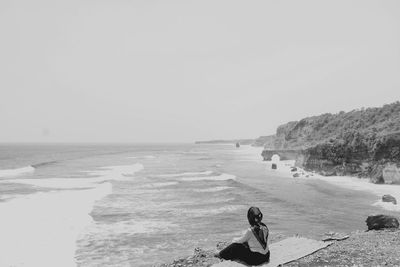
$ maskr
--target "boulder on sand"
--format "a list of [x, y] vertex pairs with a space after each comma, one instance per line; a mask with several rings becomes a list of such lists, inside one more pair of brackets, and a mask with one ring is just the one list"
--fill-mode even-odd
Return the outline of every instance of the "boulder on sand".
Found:
[[294, 176], [292, 177], [296, 178], [300, 177], [300, 174], [298, 173], [296, 173], [292, 175]]
[[396, 205], [397, 203], [397, 202], [396, 198], [390, 195], [386, 195], [382, 196], [382, 201], [385, 202], [391, 202]]
[[277, 164], [273, 163], [272, 164], [272, 169], [277, 169]]
[[368, 230], [378, 230], [386, 228], [399, 228], [399, 223], [397, 219], [395, 217], [386, 215], [371, 215], [373, 216], [368, 216], [367, 220], [366, 218], [366, 223], [368, 227]]

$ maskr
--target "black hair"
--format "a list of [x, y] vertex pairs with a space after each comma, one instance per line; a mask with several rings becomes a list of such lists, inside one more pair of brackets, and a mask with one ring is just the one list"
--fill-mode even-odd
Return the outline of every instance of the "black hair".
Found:
[[[263, 215], [259, 208], [257, 207], [250, 207], [247, 214], [248, 221], [251, 226], [259, 226], [261, 222], [262, 221]], [[258, 218], [258, 219], [256, 222], [256, 218]]]

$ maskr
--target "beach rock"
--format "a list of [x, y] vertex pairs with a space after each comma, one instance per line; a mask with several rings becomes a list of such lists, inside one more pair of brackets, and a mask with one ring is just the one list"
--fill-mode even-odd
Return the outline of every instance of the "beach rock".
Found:
[[277, 164], [273, 163], [272, 164], [272, 169], [277, 169]]
[[400, 184], [400, 166], [399, 164], [400, 162], [396, 163], [390, 163], [386, 164], [382, 171], [383, 178], [385, 182], [385, 183], [392, 184]]
[[291, 170], [291, 172], [293, 172], [297, 171], [297, 168], [296, 167], [292, 167]]
[[383, 168], [385, 168], [381, 165], [377, 164], [377, 165], [371, 167], [370, 177], [370, 181], [375, 184], [381, 184], [385, 183], [383, 175]]
[[397, 219], [395, 217], [386, 215], [371, 215], [373, 216], [368, 216], [367, 220], [366, 218], [366, 223], [368, 227], [368, 230], [378, 230], [386, 228], [399, 228], [399, 223]]
[[396, 198], [390, 195], [386, 195], [382, 196], [382, 201], [385, 202], [391, 202], [396, 205], [397, 203], [397, 202]]
[[334, 170], [329, 170], [325, 171], [321, 171], [321, 174], [324, 176], [334, 176], [336, 175], [336, 171]]
[[299, 173], [295, 173], [294, 175], [293, 173], [293, 178], [297, 178], [301, 175]]

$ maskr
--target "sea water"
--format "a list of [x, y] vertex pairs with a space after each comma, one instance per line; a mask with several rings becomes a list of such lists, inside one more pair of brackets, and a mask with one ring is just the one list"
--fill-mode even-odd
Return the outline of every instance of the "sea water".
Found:
[[377, 201], [377, 196], [369, 192], [353, 190], [321, 180], [294, 178], [271, 169], [261, 158], [261, 148], [242, 147], [237, 148], [232, 145], [155, 144], [142, 145], [120, 144], [84, 145], [80, 144], [16, 144], [0, 146], [0, 266], [150, 266], [192, 254], [195, 247], [214, 248], [218, 241], [229, 241], [235, 236], [240, 235], [247, 226], [246, 211], [251, 206], [258, 206], [264, 214], [264, 221], [269, 226], [273, 240], [297, 234], [307, 237], [320, 238], [327, 231], [348, 232], [365, 228], [365, 218], [372, 213], [382, 212], [381, 207], [371, 205]]

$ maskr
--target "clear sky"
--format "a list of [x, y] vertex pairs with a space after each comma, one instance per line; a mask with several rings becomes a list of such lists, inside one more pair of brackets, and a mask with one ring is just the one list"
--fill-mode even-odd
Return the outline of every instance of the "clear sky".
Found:
[[0, 0], [0, 142], [188, 142], [211, 139], [248, 138], [274, 133], [278, 125], [308, 116], [329, 112], [334, 113], [363, 107], [378, 106], [400, 100], [400, 1], [335, 0], [327, 1], [266, 1], [206, 0], [192, 1], [142, 0]]

